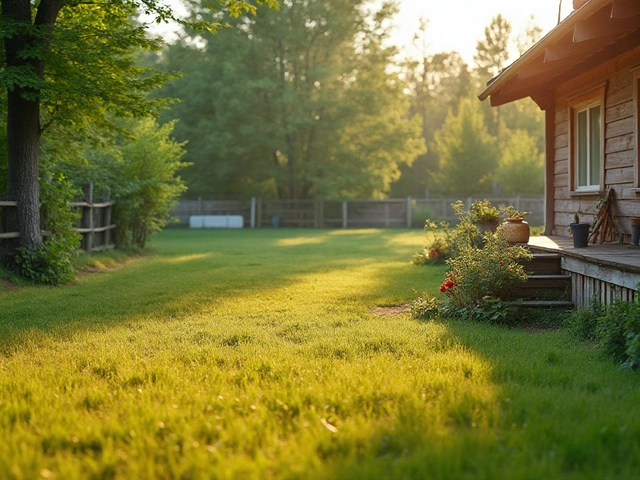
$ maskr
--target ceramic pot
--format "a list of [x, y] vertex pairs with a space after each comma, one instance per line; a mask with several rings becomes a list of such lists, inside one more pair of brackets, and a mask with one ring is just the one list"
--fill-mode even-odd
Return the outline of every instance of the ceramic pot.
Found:
[[588, 240], [590, 225], [589, 223], [571, 223], [570, 226], [573, 238], [574, 248], [584, 248], [588, 246]]
[[528, 243], [530, 236], [530, 227], [528, 223], [522, 219], [516, 218], [507, 218], [506, 222], [503, 226], [506, 236], [508, 243], [520, 243], [524, 244]]

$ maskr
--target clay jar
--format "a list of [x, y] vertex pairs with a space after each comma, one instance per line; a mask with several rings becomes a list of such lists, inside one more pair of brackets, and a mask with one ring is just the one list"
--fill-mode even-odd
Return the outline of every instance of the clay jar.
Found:
[[520, 218], [507, 218], [506, 222], [503, 226], [506, 236], [508, 242], [513, 244], [518, 243], [526, 244], [529, 240], [530, 236], [530, 227], [527, 222]]

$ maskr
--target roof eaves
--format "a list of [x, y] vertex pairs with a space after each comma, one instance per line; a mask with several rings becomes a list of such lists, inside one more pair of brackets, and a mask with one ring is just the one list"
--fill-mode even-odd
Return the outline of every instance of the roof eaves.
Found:
[[544, 53], [545, 49], [563, 37], [571, 31], [578, 22], [587, 18], [599, 10], [605, 5], [612, 2], [612, 0], [589, 0], [580, 8], [574, 11], [559, 24], [551, 30], [540, 40], [535, 44], [520, 57], [498, 74], [498, 75], [487, 82], [487, 88], [477, 96], [482, 101], [504, 86], [504, 84], [517, 75], [521, 67], [525, 65], [531, 60]]

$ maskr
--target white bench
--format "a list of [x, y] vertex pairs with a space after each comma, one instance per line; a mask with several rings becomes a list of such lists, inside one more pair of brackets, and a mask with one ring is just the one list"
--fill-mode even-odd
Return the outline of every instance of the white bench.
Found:
[[189, 227], [197, 229], [208, 228], [243, 228], [244, 224], [244, 217], [240, 215], [193, 215], [189, 217]]

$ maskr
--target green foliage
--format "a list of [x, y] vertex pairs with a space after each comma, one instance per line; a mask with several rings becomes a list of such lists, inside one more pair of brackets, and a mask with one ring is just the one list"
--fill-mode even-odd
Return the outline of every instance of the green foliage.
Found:
[[435, 147], [440, 160], [438, 179], [441, 190], [447, 193], [458, 193], [473, 194], [490, 192], [492, 188], [493, 174], [498, 165], [498, 153], [495, 140], [487, 131], [477, 100], [469, 98], [465, 98], [460, 101], [457, 115], [451, 110], [442, 126], [435, 135]]
[[25, 247], [19, 247], [14, 259], [14, 266], [17, 273], [24, 278], [33, 282], [54, 285], [68, 283], [75, 278], [75, 270], [73, 260], [78, 250], [81, 237], [74, 229], [80, 214], [72, 210], [69, 204], [76, 195], [77, 191], [67, 177], [45, 161], [42, 169], [46, 172], [41, 182], [40, 194], [41, 192], [43, 225], [47, 234], [43, 245], [37, 249], [29, 249]]
[[535, 139], [522, 129], [505, 133], [507, 140], [503, 140], [500, 164], [496, 172], [495, 179], [503, 186], [505, 193], [539, 194], [543, 192], [544, 186], [544, 155], [538, 150]]
[[576, 338], [583, 341], [596, 341], [601, 351], [625, 368], [635, 369], [640, 368], [640, 305], [639, 301], [629, 302], [618, 300], [609, 305], [603, 306], [594, 298], [587, 307], [572, 312], [565, 320], [565, 324]]
[[523, 314], [519, 302], [507, 302], [500, 298], [485, 296], [473, 305], [462, 307], [452, 302], [443, 305], [442, 310], [442, 314], [454, 318], [458, 318], [496, 325], [514, 325], [523, 319]]
[[592, 342], [597, 340], [598, 322], [598, 318], [604, 314], [605, 309], [597, 299], [592, 299], [589, 303], [587, 307], [574, 310], [564, 319], [564, 324], [578, 340]]
[[527, 218], [525, 217], [531, 213], [532, 212], [518, 210], [516, 209], [512, 205], [508, 205], [503, 211], [505, 218], [512, 219], [522, 219]]
[[485, 199], [486, 200], [478, 200], [473, 202], [470, 209], [470, 218], [472, 222], [488, 222], [497, 221], [499, 218], [499, 210], [495, 207], [493, 207], [489, 201]]
[[494, 77], [505, 67], [509, 58], [509, 46], [511, 30], [511, 25], [502, 15], [498, 14], [484, 30], [484, 38], [477, 42], [476, 53], [474, 57], [479, 78], [481, 84]]
[[597, 320], [597, 333], [598, 343], [602, 351], [624, 367], [636, 369], [640, 366], [640, 303], [634, 302], [616, 301], [606, 307], [604, 314], [599, 316]]
[[[392, 68], [395, 49], [386, 46], [388, 21], [395, 12], [394, 3], [384, 3], [379, 10], [369, 13], [363, 0], [343, 0], [335, 2], [293, 0], [282, 4], [278, 11], [261, 10], [255, 19], [242, 19], [214, 37], [186, 31], [180, 42], [167, 50], [164, 65], [168, 69], [182, 70], [186, 75], [164, 89], [163, 95], [182, 99], [165, 117], [181, 119], [176, 128], [176, 138], [189, 141], [185, 159], [194, 165], [183, 172], [191, 193], [201, 195], [260, 195], [284, 198], [380, 197], [388, 191], [390, 183], [399, 176], [398, 166], [411, 163], [424, 149], [418, 119], [407, 116], [409, 102], [399, 75]], [[193, 4], [191, 16], [203, 14], [200, 6]]]
[[450, 270], [446, 275], [446, 279], [441, 288], [448, 298], [448, 302], [455, 308], [461, 308], [472, 307], [479, 304], [484, 297], [493, 297], [501, 299], [509, 299], [514, 287], [525, 282], [527, 277], [522, 261], [531, 258], [531, 254], [525, 248], [517, 245], [513, 246], [508, 243], [502, 227], [498, 227], [495, 233], [487, 232], [484, 236], [484, 244], [482, 248], [471, 245], [463, 245], [458, 254], [447, 261]]
[[128, 131], [128, 135], [119, 137], [109, 149], [87, 151], [91, 164], [89, 168], [76, 174], [76, 182], [81, 183], [88, 178], [102, 179], [97, 187], [110, 190], [112, 200], [116, 201], [113, 211], [113, 220], [117, 227], [117, 235], [116, 242], [118, 246], [134, 245], [140, 248], [144, 248], [149, 236], [164, 227], [170, 219], [170, 211], [180, 195], [186, 188], [177, 172], [187, 165], [181, 161], [184, 144], [175, 142], [171, 137], [174, 122], [159, 126], [152, 118], [124, 123], [122, 127]]
[[433, 320], [439, 317], [441, 309], [440, 302], [436, 297], [430, 296], [427, 292], [422, 292], [422, 294], [410, 304], [410, 312], [413, 317], [425, 320]]

